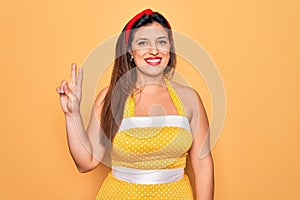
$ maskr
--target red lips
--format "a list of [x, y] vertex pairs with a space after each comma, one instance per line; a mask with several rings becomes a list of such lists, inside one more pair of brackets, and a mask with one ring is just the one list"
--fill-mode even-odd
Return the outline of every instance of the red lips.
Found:
[[161, 62], [162, 58], [157, 56], [153, 57], [150, 57], [145, 59], [145, 60], [147, 63], [148, 64], [154, 66], [159, 65]]

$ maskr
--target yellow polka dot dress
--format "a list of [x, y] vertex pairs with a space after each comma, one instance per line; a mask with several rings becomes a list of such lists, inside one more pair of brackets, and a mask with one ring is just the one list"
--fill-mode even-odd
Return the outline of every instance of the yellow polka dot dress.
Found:
[[[178, 112], [178, 115], [154, 116], [134, 116], [135, 99], [135, 95], [130, 95], [125, 103], [123, 119], [119, 129], [113, 141], [113, 148], [111, 152], [112, 167], [117, 167], [149, 171], [154, 170], [174, 169], [185, 168], [186, 164], [186, 157], [191, 146], [192, 142], [192, 136], [188, 120], [185, 115], [185, 110], [183, 105], [175, 90], [165, 77], [165, 82], [172, 100]], [[193, 194], [188, 176], [185, 173], [179, 180], [163, 183], [151, 183], [144, 184], [126, 181], [118, 178], [113, 175], [112, 171], [110, 171], [102, 184], [95, 200], [122, 200], [126, 199], [139, 200], [193, 200]]]

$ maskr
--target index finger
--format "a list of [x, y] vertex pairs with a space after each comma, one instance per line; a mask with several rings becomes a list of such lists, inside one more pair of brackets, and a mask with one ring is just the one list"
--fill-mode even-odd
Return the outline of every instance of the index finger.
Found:
[[76, 73], [77, 69], [76, 71], [77, 68], [76, 63], [72, 63], [71, 68], [70, 85], [71, 84], [75, 85], [77, 77], [77, 71]]

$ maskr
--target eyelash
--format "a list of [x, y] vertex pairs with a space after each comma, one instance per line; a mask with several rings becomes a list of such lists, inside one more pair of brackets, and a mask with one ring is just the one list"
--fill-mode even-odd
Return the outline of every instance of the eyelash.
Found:
[[[138, 42], [139, 47], [140, 46], [143, 46], [148, 44], [147, 41], [142, 41]], [[158, 43], [162, 45], [168, 44], [167, 43], [167, 41], [163, 40], [159, 40]]]
[[157, 41], [161, 44], [167, 44], [167, 41], [163, 40], [162, 40]]
[[144, 41], [141, 41], [137, 43], [139, 44], [137, 45], [142, 46], [144, 45], [148, 42]]

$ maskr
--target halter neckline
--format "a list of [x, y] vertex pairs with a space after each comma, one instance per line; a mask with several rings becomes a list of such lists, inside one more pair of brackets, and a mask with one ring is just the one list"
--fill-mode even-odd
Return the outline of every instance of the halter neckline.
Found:
[[[172, 101], [175, 106], [179, 116], [185, 116], [186, 114], [186, 112], [183, 104], [180, 98], [177, 94], [176, 91], [169, 81], [165, 76], [164, 78], [165, 84]], [[124, 109], [123, 118], [134, 117], [157, 117], [155, 116], [134, 116], [135, 106], [135, 92], [132, 93], [132, 94], [128, 96], [127, 100], [126, 100]]]

